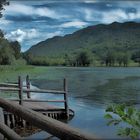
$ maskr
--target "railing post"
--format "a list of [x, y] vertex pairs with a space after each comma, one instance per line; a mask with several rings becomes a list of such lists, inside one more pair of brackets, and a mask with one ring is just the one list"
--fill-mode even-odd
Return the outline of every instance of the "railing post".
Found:
[[[29, 75], [27, 75], [26, 78], [26, 85], [27, 89], [30, 89], [30, 84]], [[27, 98], [31, 98], [30, 93], [31, 92], [27, 91]]]
[[18, 79], [18, 83], [19, 91], [19, 104], [22, 105], [23, 105], [23, 84], [22, 79], [19, 75]]
[[64, 77], [64, 92], [65, 90], [64, 97], [65, 102], [64, 105], [66, 113], [66, 116], [68, 120], [69, 118], [69, 113], [68, 100], [68, 92], [67, 85], [67, 81]]

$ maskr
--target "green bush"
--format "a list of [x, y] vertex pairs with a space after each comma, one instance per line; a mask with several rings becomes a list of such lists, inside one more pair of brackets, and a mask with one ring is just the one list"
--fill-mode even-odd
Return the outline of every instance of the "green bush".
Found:
[[137, 109], [133, 107], [128, 107], [124, 104], [121, 104], [117, 105], [113, 105], [109, 106], [106, 110], [106, 112], [110, 112], [104, 116], [105, 118], [109, 120], [108, 124], [106, 125], [117, 125], [121, 123], [125, 123], [127, 125], [124, 127], [119, 129], [118, 131], [118, 135], [122, 136], [126, 136], [131, 138], [134, 139], [140, 138], [140, 110]]

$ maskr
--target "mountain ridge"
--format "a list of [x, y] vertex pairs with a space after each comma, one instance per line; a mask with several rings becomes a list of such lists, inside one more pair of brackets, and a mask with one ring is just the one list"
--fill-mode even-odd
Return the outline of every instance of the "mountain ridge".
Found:
[[140, 23], [134, 22], [126, 22], [122, 23], [116, 22], [114, 22], [110, 24], [101, 24], [90, 26], [87, 27], [74, 32], [74, 33], [63, 36], [56, 36], [52, 38], [42, 41], [31, 47], [26, 53], [30, 54], [36, 57], [46, 57], [51, 59], [54, 58], [64, 58], [65, 60], [65, 56], [68, 55], [74, 57], [80, 52], [82, 51], [86, 51], [91, 52], [95, 59], [101, 59], [106, 54], [109, 52], [114, 53], [119, 52], [123, 53], [128, 52], [131, 56], [135, 53], [139, 51], [140, 51]]

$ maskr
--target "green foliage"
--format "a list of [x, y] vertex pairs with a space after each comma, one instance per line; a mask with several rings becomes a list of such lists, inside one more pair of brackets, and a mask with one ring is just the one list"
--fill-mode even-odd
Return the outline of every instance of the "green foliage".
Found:
[[76, 55], [71, 55], [65, 54], [64, 58], [65, 62], [65, 65], [72, 66], [89, 66], [91, 64], [92, 56], [93, 58], [92, 53], [91, 55], [88, 51], [82, 50], [84, 51], [80, 51], [75, 54]]
[[56, 58], [58, 57], [51, 58], [43, 56], [33, 56], [32, 54], [28, 53], [27, 54], [23, 54], [23, 58], [27, 61], [27, 64], [41, 66], [53, 66], [60, 65], [58, 66], [62, 65], [65, 65], [65, 61], [64, 58]]
[[9, 2], [6, 0], [0, 0], [0, 13], [0, 17], [2, 17], [2, 13], [1, 12], [4, 8], [2, 7], [5, 5], [9, 5]]
[[133, 60], [138, 63], [139, 63], [139, 67], [140, 65], [140, 50], [136, 51], [132, 54], [132, 60]]
[[88, 53], [89, 52], [83, 51], [79, 53], [76, 58], [76, 62], [78, 66], [89, 66], [89, 65], [91, 61], [90, 56]]
[[[2, 30], [0, 30], [0, 65], [6, 65], [17, 64], [21, 62], [22, 61], [23, 63], [22, 64], [25, 64], [25, 61], [21, 60], [21, 47], [19, 43], [19, 42], [16, 41], [12, 42], [11, 42], [4, 38], [4, 34]], [[2, 15], [1, 11], [4, 10], [3, 6], [8, 5], [9, 5], [9, 4], [8, 0], [0, 0], [0, 17], [2, 17]]]
[[16, 59], [19, 59], [21, 56], [21, 47], [18, 41], [13, 41], [15, 42], [10, 42], [10, 45], [14, 51], [14, 55]]
[[4, 35], [1, 29], [0, 31], [0, 38], [4, 38]]
[[[21, 49], [20, 45], [17, 41], [11, 42], [4, 38], [4, 36], [0, 38], [0, 65], [12, 65], [14, 63], [15, 65], [16, 60], [21, 59]], [[3, 33], [1, 30], [0, 31]]]
[[[81, 52], [88, 52], [88, 57], [93, 59], [95, 60], [90, 62], [90, 66], [94, 64], [94, 62], [99, 65], [100, 64], [103, 66], [128, 66], [130, 61], [131, 62], [139, 62], [140, 58], [136, 59], [132, 59], [132, 55], [136, 52], [140, 52], [140, 38], [139, 40], [140, 32], [140, 23], [131, 22], [121, 23], [115, 23], [117, 22], [107, 25], [98, 25], [92, 26], [85, 28], [73, 33], [74, 34], [67, 35], [63, 37], [59, 37], [59, 36], [48, 39], [37, 44], [31, 47], [27, 52], [34, 56], [35, 57], [46, 57], [51, 60], [51, 59], [58, 58], [63, 58], [65, 61], [65, 65], [73, 65], [77, 66], [84, 65], [85, 61], [87, 57], [85, 53], [80, 55]], [[85, 60], [82, 59], [85, 57]]]
[[113, 105], [109, 106], [106, 110], [106, 112], [110, 112], [104, 116], [105, 118], [109, 120], [108, 124], [106, 125], [117, 125], [121, 123], [125, 123], [126, 124], [124, 128], [120, 128], [118, 132], [118, 135], [123, 136], [131, 137], [133, 139], [139, 138], [140, 134], [140, 111], [132, 107], [128, 107], [124, 104], [121, 104], [117, 105]]

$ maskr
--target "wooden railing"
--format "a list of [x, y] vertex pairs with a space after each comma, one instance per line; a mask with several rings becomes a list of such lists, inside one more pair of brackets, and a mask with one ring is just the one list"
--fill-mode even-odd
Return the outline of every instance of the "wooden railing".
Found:
[[[0, 90], [5, 91], [14, 91], [18, 92], [19, 99], [15, 99], [15, 101], [19, 101], [19, 104], [22, 105], [24, 101], [29, 102], [51, 102], [64, 103], [64, 108], [66, 113], [66, 117], [69, 118], [69, 113], [68, 98], [67, 81], [68, 80], [64, 79], [63, 88], [63, 90], [62, 91], [54, 90], [37, 89], [30, 89], [30, 82], [29, 77], [27, 74], [26, 81], [26, 85], [23, 85], [23, 81], [20, 75], [18, 78], [18, 82], [16, 83], [0, 83]], [[64, 96], [65, 97], [61, 100], [43, 100], [31, 99], [31, 92], [34, 93], [42, 93], [57, 94], [57, 95], [60, 94]], [[24, 99], [23, 97], [23, 93], [26, 93], [27, 95], [27, 99]]]
[[[13, 114], [18, 116], [31, 123], [35, 126], [53, 135], [54, 136], [59, 138], [63, 140], [91, 140], [98, 139], [94, 136], [90, 135], [76, 128], [70, 126], [61, 122], [51, 118], [43, 115], [30, 109], [23, 107], [25, 106], [18, 105], [14, 103], [11, 101], [5, 100], [7, 99], [0, 98], [0, 107], [1, 107], [9, 112], [13, 113]], [[8, 138], [14, 140], [26, 139], [27, 138], [23, 138], [18, 135], [6, 126], [5, 125], [0, 123], [0, 132]]]

